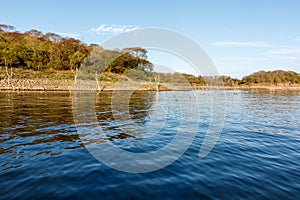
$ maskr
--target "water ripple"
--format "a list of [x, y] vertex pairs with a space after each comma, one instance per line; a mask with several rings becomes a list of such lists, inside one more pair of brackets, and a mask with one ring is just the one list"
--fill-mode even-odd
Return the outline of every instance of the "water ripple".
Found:
[[[170, 165], [158, 171], [142, 174], [130, 174], [114, 170], [97, 161], [84, 147], [76, 131], [73, 119], [70, 94], [57, 92], [43, 93], [38, 92], [22, 93], [0, 93], [0, 107], [2, 112], [0, 119], [0, 196], [4, 199], [54, 198], [75, 199], [89, 198], [114, 199], [249, 199], [298, 199], [300, 195], [300, 92], [280, 92], [272, 93], [261, 91], [240, 91], [238, 96], [229, 91], [226, 92], [227, 100], [227, 114], [221, 137], [211, 153], [203, 159], [199, 159], [198, 154], [210, 121], [210, 98], [207, 91], [198, 93], [201, 116], [197, 134], [192, 145], [181, 158]], [[102, 93], [97, 96], [95, 107], [98, 123], [94, 126], [100, 126], [105, 133], [102, 141], [94, 140], [95, 144], [102, 142], [112, 142], [123, 149], [134, 152], [147, 152], [154, 151], [162, 147], [172, 140], [176, 134], [180, 117], [176, 112], [160, 112], [163, 105], [176, 110], [177, 100], [172, 101], [172, 94], [168, 92], [160, 93], [161, 101], [156, 102], [152, 93], [146, 92], [136, 94], [132, 99], [129, 112], [132, 120], [115, 121], [110, 103], [111, 99], [111, 93]], [[166, 119], [166, 123], [158, 134], [150, 134], [146, 131], [156, 132], [159, 127], [151, 126], [152, 130], [147, 130], [151, 121], [151, 116], [161, 120]], [[123, 113], [114, 113], [120, 117]]]

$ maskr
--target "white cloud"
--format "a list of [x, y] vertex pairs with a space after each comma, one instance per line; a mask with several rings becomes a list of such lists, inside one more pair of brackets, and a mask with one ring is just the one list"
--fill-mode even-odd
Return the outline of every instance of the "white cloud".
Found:
[[211, 45], [215, 46], [230, 47], [270, 47], [271, 45], [267, 43], [263, 42], [242, 42], [226, 41], [222, 41], [220, 42], [216, 42]]
[[231, 56], [233, 57], [223, 57], [216, 59], [215, 58], [215, 63], [219, 66], [228, 66], [245, 65], [254, 65], [254, 64], [259, 62], [260, 63], [264, 61], [268, 60], [268, 58], [262, 57], [237, 57]]
[[276, 49], [278, 50], [274, 50], [266, 52], [265, 51], [265, 55], [267, 55], [270, 59], [279, 60], [300, 60], [300, 49]]
[[56, 34], [60, 35], [64, 37], [75, 38], [81, 37], [80, 36], [80, 34], [72, 33], [67, 33], [61, 32]]
[[111, 25], [103, 24], [95, 28], [92, 28], [88, 31], [98, 34], [115, 34], [127, 32], [132, 31], [138, 29], [138, 27], [137, 26], [129, 25]]
[[264, 58], [254, 57], [224, 57], [220, 59], [221, 62], [226, 63], [238, 62], [240, 64], [251, 64], [256, 61], [260, 61], [265, 60]]

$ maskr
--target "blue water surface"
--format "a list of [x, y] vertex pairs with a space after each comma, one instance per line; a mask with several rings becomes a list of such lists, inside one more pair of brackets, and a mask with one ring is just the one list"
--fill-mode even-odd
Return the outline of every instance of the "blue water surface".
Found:
[[[198, 98], [200, 117], [197, 132], [192, 144], [180, 158], [166, 167], [153, 172], [143, 173], [127, 173], [113, 169], [94, 158], [85, 147], [77, 133], [72, 108], [72, 94], [62, 92], [0, 92], [0, 199], [300, 199], [300, 92], [294, 91], [240, 91], [237, 96], [231, 91], [225, 91], [226, 99], [226, 113], [221, 136], [211, 152], [204, 158], [199, 159], [199, 151], [210, 124], [211, 114], [211, 97], [208, 90], [195, 92]], [[132, 152], [145, 152], [154, 151], [169, 143], [176, 135], [176, 129], [179, 125], [180, 119], [175, 111], [179, 103], [175, 96], [186, 95], [189, 91], [181, 92], [161, 92], [157, 95], [152, 92], [138, 92], [132, 96], [129, 107], [129, 111], [134, 124], [125, 120], [122, 125], [115, 122], [111, 105], [111, 93], [107, 92], [97, 94], [95, 101], [95, 111], [99, 124], [106, 135], [104, 142], [111, 142], [119, 147]], [[165, 128], [158, 133], [149, 137], [143, 135], [156, 111], [158, 118], [167, 120]], [[126, 126], [132, 133], [128, 135], [121, 126]], [[169, 106], [167, 110], [153, 108], [165, 108]]]

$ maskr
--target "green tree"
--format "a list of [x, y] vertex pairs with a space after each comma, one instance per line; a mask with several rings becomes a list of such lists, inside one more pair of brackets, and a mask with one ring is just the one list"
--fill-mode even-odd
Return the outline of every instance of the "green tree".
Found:
[[76, 51], [76, 52], [69, 56], [70, 64], [70, 70], [73, 72], [74, 76], [74, 81], [76, 85], [77, 80], [77, 76], [79, 69], [80, 65], [85, 57], [86, 55], [83, 53], [79, 51]]

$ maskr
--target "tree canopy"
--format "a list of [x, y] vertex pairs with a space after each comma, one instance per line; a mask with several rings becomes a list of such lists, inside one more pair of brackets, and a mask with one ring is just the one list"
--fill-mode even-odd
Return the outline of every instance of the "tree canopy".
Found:
[[[38, 71], [43, 70], [69, 70], [76, 71], [87, 56], [96, 48], [102, 48], [98, 45], [93, 44], [87, 45], [76, 39], [72, 38], [66, 38], [54, 33], [48, 33], [44, 34], [40, 31], [33, 29], [22, 33], [14, 31], [15, 27], [8, 25], [0, 24], [0, 66], [9, 66], [15, 68], [19, 68], [30, 69]], [[124, 73], [126, 70], [131, 69], [139, 70], [146, 74], [152, 71], [153, 67], [152, 63], [147, 60], [147, 50], [137, 47], [133, 47], [122, 50], [104, 50], [105, 58], [107, 62], [106, 71], [114, 73]]]
[[244, 77], [240, 82], [242, 84], [252, 84], [250, 83], [259, 84], [266, 83], [275, 85], [283, 83], [294, 84], [300, 84], [300, 75], [295, 72], [291, 71], [276, 70], [274, 71], [264, 71], [262, 70], [249, 75]]
[[[4, 66], [6, 70], [10, 68], [28, 69], [36, 71], [63, 71], [68, 70], [73, 72], [76, 80], [76, 74], [82, 64], [89, 64], [96, 69], [101, 68], [102, 72], [106, 71], [111, 73], [124, 74], [134, 80], [141, 80], [165, 82], [182, 82], [187, 81], [191, 84], [196, 85], [213, 85], [216, 81], [221, 82], [226, 86], [234, 86], [244, 84], [300, 84], [300, 76], [297, 72], [280, 70], [272, 71], [259, 71], [244, 77], [241, 80], [227, 76], [210, 77], [196, 76], [188, 74], [176, 73], [173, 74], [153, 72], [153, 65], [148, 59], [147, 54], [147, 50], [139, 47], [132, 47], [121, 50], [107, 50], [96, 44], [87, 45], [79, 40], [72, 38], [65, 38], [55, 33], [47, 33], [45, 34], [38, 30], [32, 29], [23, 33], [17, 32], [14, 26], [4, 24], [0, 24], [0, 69]], [[100, 66], [96, 66], [95, 62]], [[86, 58], [89, 54], [89, 59]], [[94, 56], [90, 56], [94, 53]]]

